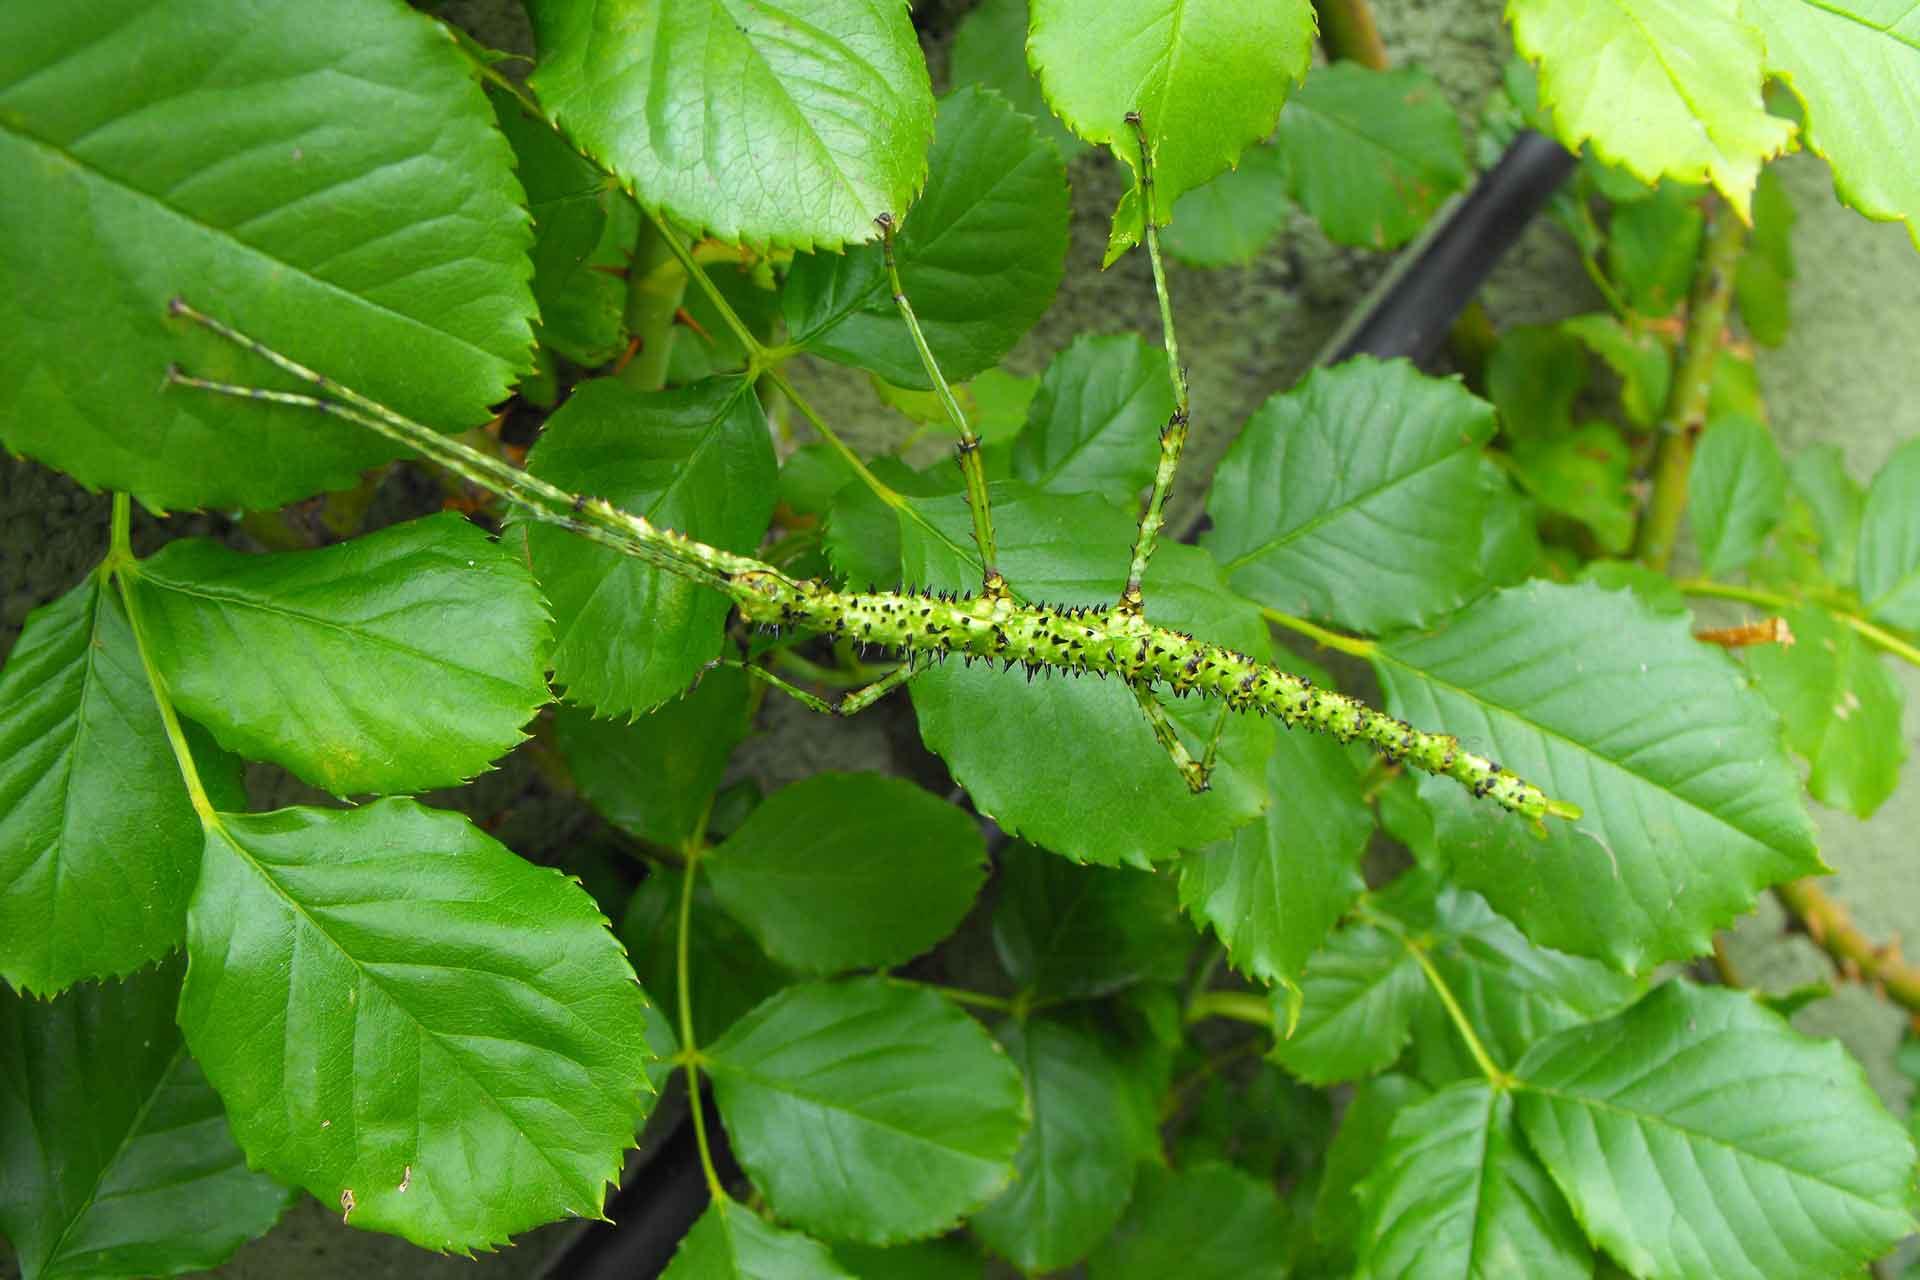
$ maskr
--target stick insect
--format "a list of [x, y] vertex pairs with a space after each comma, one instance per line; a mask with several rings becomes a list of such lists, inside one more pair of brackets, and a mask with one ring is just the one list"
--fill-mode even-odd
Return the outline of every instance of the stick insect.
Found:
[[[848, 591], [819, 580], [792, 577], [765, 561], [704, 544], [595, 497], [570, 492], [435, 431], [300, 363], [177, 297], [168, 313], [213, 332], [308, 386], [302, 393], [209, 380], [170, 366], [167, 385], [324, 413], [387, 437], [509, 503], [527, 517], [548, 523], [729, 596], [743, 620], [761, 626], [796, 628], [900, 651], [906, 660], [882, 679], [831, 704], [752, 663], [734, 663], [818, 710], [849, 716], [873, 704], [934, 661], [954, 654], [1040, 670], [1119, 677], [1132, 690], [1156, 737], [1193, 792], [1205, 791], [1228, 714], [1252, 710], [1347, 741], [1363, 740], [1384, 756], [1460, 782], [1474, 793], [1535, 822], [1580, 812], [1443, 733], [1425, 731], [1255, 658], [1149, 622], [1142, 583], [1154, 552], [1188, 432], [1190, 396], [1179, 353], [1154, 216], [1151, 148], [1137, 112], [1127, 118], [1140, 146], [1145, 233], [1176, 404], [1160, 436], [1157, 470], [1142, 508], [1124, 587], [1110, 606], [1064, 608], [1021, 602], [1000, 570], [980, 445], [947, 385], [902, 285], [894, 250], [894, 217], [877, 216], [888, 285], [933, 387], [959, 437], [958, 456], [982, 566], [981, 590], [971, 597], [906, 591]], [[1221, 710], [1200, 759], [1195, 760], [1152, 692], [1157, 686], [1219, 702]], [[765, 350], [745, 331], [674, 230], [656, 216], [663, 237], [693, 279], [714, 298], [755, 361]], [[796, 399], [806, 417], [825, 427]]]

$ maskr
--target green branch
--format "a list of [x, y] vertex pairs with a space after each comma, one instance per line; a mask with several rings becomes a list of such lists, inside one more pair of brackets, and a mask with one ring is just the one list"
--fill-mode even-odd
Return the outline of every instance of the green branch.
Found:
[[[1777, 611], [1810, 604], [1805, 601], [1759, 589], [1702, 578], [1681, 580], [1675, 584], [1684, 594], [1734, 600]], [[1811, 604], [1861, 636], [1874, 646], [1920, 668], [1920, 647], [1854, 612], [1822, 604]]]
[[1648, 567], [1665, 572], [1688, 501], [1688, 482], [1695, 444], [1705, 424], [1712, 379], [1728, 318], [1738, 260], [1745, 240], [1746, 226], [1729, 210], [1722, 208], [1716, 216], [1696, 270], [1680, 364], [1669, 397], [1656, 461], [1653, 493], [1638, 532], [1636, 555]]

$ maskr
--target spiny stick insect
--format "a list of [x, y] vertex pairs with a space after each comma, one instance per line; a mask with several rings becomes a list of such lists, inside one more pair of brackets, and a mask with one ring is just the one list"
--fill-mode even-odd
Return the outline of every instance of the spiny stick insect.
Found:
[[[1387, 758], [1457, 780], [1473, 792], [1532, 820], [1579, 817], [1579, 810], [1460, 745], [1453, 735], [1425, 731], [1244, 654], [1148, 622], [1143, 587], [1188, 431], [1189, 393], [1178, 350], [1154, 217], [1151, 149], [1137, 113], [1128, 114], [1143, 157], [1140, 180], [1147, 243], [1176, 403], [1160, 439], [1159, 463], [1139, 521], [1124, 588], [1111, 606], [1060, 608], [1021, 601], [1000, 571], [980, 445], [942, 376], [900, 281], [893, 245], [894, 218], [878, 216], [888, 283], [929, 378], [960, 438], [958, 453], [983, 571], [981, 592], [971, 597], [917, 592], [847, 591], [817, 580], [795, 578], [758, 559], [704, 544], [595, 497], [572, 493], [419, 424], [176, 298], [168, 311], [238, 345], [313, 388], [312, 395], [213, 381], [169, 367], [168, 385], [322, 412], [386, 436], [512, 504], [528, 517], [559, 527], [730, 596], [743, 620], [760, 626], [798, 628], [904, 652], [906, 661], [882, 679], [832, 705], [753, 664], [733, 663], [818, 710], [849, 716], [868, 707], [932, 662], [953, 654], [1042, 670], [1117, 676], [1133, 691], [1156, 737], [1194, 792], [1205, 791], [1228, 713], [1253, 710], [1348, 741], [1362, 738]], [[1157, 685], [1219, 701], [1221, 710], [1201, 759], [1195, 761], [1151, 691]], [[661, 234], [692, 278], [716, 302], [757, 366], [765, 350], [741, 324], [671, 227], [655, 216]], [[830, 433], [774, 368], [766, 371], [811, 422]]]

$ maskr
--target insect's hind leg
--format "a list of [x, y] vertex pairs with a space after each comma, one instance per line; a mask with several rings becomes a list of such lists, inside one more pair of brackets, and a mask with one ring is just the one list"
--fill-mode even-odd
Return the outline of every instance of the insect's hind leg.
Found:
[[1163, 707], [1145, 683], [1130, 683], [1130, 687], [1157, 740], [1167, 753], [1192, 793], [1199, 794], [1209, 790], [1211, 775], [1216, 764], [1219, 746], [1229, 712], [1226, 706], [1221, 707], [1200, 760], [1195, 760]]

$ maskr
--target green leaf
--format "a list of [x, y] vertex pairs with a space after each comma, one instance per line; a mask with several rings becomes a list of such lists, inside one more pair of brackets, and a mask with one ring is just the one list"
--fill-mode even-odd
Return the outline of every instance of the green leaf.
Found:
[[567, 1214], [594, 1217], [654, 1096], [646, 1078], [645, 997], [590, 897], [556, 870], [530, 866], [459, 816], [388, 798], [350, 811], [292, 808], [259, 815], [223, 814], [209, 832], [188, 924], [190, 967], [179, 1005], [179, 1025], [220, 1096], [251, 1164], [305, 1188], [353, 1225], [396, 1233], [424, 1247], [463, 1253]]
[[1382, 362], [1365, 357], [1311, 373], [1297, 388], [1269, 399], [1248, 422], [1219, 466], [1207, 504], [1214, 523], [1203, 544], [1223, 563], [1235, 591], [1283, 611], [1326, 618], [1366, 632], [1426, 621], [1462, 604], [1484, 586], [1479, 554], [1488, 493], [1480, 483], [1479, 450], [1495, 431], [1492, 408], [1453, 382], [1425, 377], [1406, 361]]
[[1621, 380], [1621, 401], [1629, 419], [1638, 426], [1651, 427], [1664, 415], [1669, 394], [1672, 360], [1668, 347], [1654, 333], [1644, 330], [1632, 331], [1610, 314], [1589, 314], [1562, 321], [1559, 328], [1580, 340], [1592, 353], [1602, 359]]
[[[1009, 832], [1078, 860], [1141, 865], [1223, 837], [1266, 807], [1264, 760], [1271, 749], [1272, 727], [1244, 714], [1227, 720], [1210, 791], [1194, 796], [1172, 765], [1127, 686], [1119, 682], [1051, 675], [1029, 684], [1020, 673], [983, 662], [975, 666], [952, 663], [926, 671], [909, 685], [926, 745], [940, 755], [979, 807]], [[1117, 598], [1126, 576], [1126, 553], [1136, 529], [1134, 518], [1092, 495], [1038, 495], [1014, 486], [995, 486], [993, 505], [1002, 571], [1024, 597], [1056, 604], [1108, 604]], [[1254, 655], [1268, 652], [1266, 629], [1255, 610], [1228, 594], [1217, 567], [1198, 549], [1163, 542], [1144, 585], [1149, 615], [1160, 625], [1179, 628]], [[981, 576], [962, 497], [928, 499], [920, 508], [939, 531], [939, 539], [903, 520], [903, 560], [908, 581], [936, 588], [977, 590]], [[1218, 719], [1218, 707], [1202, 701], [1176, 699], [1155, 693], [1189, 744], [1204, 743]]]
[[1819, 553], [1822, 566], [1835, 583], [1846, 587], [1854, 581], [1855, 561], [1865, 500], [1862, 489], [1847, 471], [1843, 452], [1834, 444], [1813, 444], [1799, 451], [1786, 461], [1792, 493], [1808, 505], [1819, 540]]
[[1607, 248], [1608, 273], [1619, 286], [1634, 313], [1656, 317], [1670, 315], [1688, 296], [1704, 233], [1704, 217], [1694, 196], [1672, 183], [1663, 183], [1651, 198], [1616, 206], [1609, 221]]
[[1714, 184], [1744, 220], [1749, 220], [1749, 198], [1763, 160], [1780, 153], [1794, 137], [1792, 123], [1768, 114], [1762, 100], [1764, 39], [1759, 31], [1742, 19], [1743, 0], [1509, 0], [1508, 12], [1518, 50], [1540, 65], [1542, 101], [1550, 108], [1561, 140], [1574, 150], [1590, 139], [1597, 154], [1650, 183], [1665, 177]]
[[720, 668], [703, 675], [694, 689], [632, 723], [594, 718], [585, 710], [568, 706], [558, 707], [553, 726], [555, 744], [566, 761], [581, 795], [613, 824], [662, 848], [678, 850], [703, 833], [705, 820], [732, 751], [750, 732], [748, 677], [736, 668]]
[[1238, 165], [1184, 194], [1174, 206], [1171, 219], [1160, 239], [1168, 251], [1191, 266], [1211, 267], [1247, 264], [1257, 257], [1287, 221], [1291, 211], [1289, 171], [1286, 155], [1275, 146], [1257, 145], [1245, 150]]
[[[1493, 912], [1481, 895], [1440, 882], [1427, 875], [1409, 875], [1376, 899], [1377, 908], [1401, 921], [1408, 934], [1419, 939], [1430, 961], [1496, 1065], [1511, 1066], [1541, 1037], [1566, 1027], [1615, 1013], [1639, 995], [1641, 985], [1595, 961], [1534, 946], [1507, 920]], [[1437, 998], [1422, 999], [1414, 1017], [1414, 1059], [1422, 1078], [1435, 1087], [1480, 1074], [1444, 1004]]]
[[661, 1280], [855, 1280], [825, 1246], [802, 1234], [775, 1227], [727, 1196], [714, 1198], [681, 1241]]
[[850, 5], [833, 0], [786, 0], [778, 7], [735, 0], [687, 0], [665, 6], [644, 0], [539, 0], [530, 7], [540, 57], [531, 84], [543, 104], [585, 151], [622, 177], [648, 208], [664, 212], [693, 231], [728, 242], [828, 249], [873, 238], [876, 213], [904, 211], [922, 183], [934, 109], [925, 65], [905, 10], [892, 4]]
[[1152, 480], [1159, 458], [1158, 437], [1175, 408], [1164, 353], [1134, 335], [1081, 336], [1053, 359], [1028, 410], [1027, 425], [1013, 446], [1013, 476], [1043, 490], [1056, 493], [1097, 492], [1112, 500], [1131, 503]]
[[[719, 906], [709, 885], [697, 884], [689, 916], [689, 991], [696, 1042], [704, 1046], [717, 1039], [755, 1006], [792, 982], [792, 975], [765, 955], [756, 940]], [[682, 884], [680, 875], [654, 873], [641, 883], [630, 899], [619, 931], [640, 981], [648, 991], [677, 993], [679, 964], [677, 947]]]
[[1512, 1095], [1476, 1079], [1457, 1084], [1398, 1112], [1380, 1162], [1362, 1186], [1369, 1234], [1357, 1275], [1370, 1278], [1484, 1275], [1584, 1278], [1593, 1275], [1593, 1255], [1561, 1196], [1518, 1139]]
[[1102, 1042], [1066, 1024], [1046, 1019], [1008, 1022], [1000, 1029], [1000, 1039], [1025, 1078], [1034, 1119], [1016, 1159], [1014, 1183], [1001, 1197], [974, 1215], [971, 1229], [987, 1247], [1029, 1274], [1061, 1269], [1081, 1260], [1109, 1234], [1124, 1212], [1133, 1188], [1136, 1164], [1158, 1154], [1158, 1135], [1151, 1127], [1131, 1121], [1126, 1065], [1109, 1054]]
[[1875, 476], [1869, 488], [1862, 517], [1857, 557], [1860, 595], [1874, 619], [1910, 629], [1920, 629], [1920, 439], [1899, 448]]
[[630, 196], [575, 151], [550, 124], [530, 114], [507, 92], [490, 90], [500, 128], [514, 148], [517, 171], [534, 225], [532, 289], [539, 308], [539, 338], [543, 344], [577, 364], [593, 368], [619, 356], [626, 342], [627, 271], [640, 225], [640, 215]]
[[1371, 70], [1355, 62], [1334, 62], [1312, 73], [1281, 114], [1275, 144], [1287, 160], [1293, 194], [1336, 243], [1382, 250], [1397, 247], [1412, 238], [1444, 200], [1465, 183], [1469, 169], [1459, 121], [1431, 76], [1417, 69]]
[[247, 1168], [213, 1091], [184, 1047], [172, 1017], [184, 965], [175, 959], [119, 983], [81, 986], [46, 1004], [0, 989], [0, 1169], [0, 1229], [13, 1245], [26, 1280], [172, 1275], [220, 1265], [243, 1243], [268, 1231], [293, 1198], [289, 1190]]
[[1693, 641], [1684, 617], [1655, 615], [1628, 593], [1536, 582], [1482, 600], [1431, 634], [1394, 636], [1375, 649], [1374, 664], [1393, 712], [1417, 724], [1446, 724], [1469, 748], [1487, 753], [1558, 799], [1581, 805], [1583, 819], [1549, 823], [1542, 840], [1520, 819], [1491, 811], [1445, 780], [1424, 779], [1422, 789], [1458, 883], [1477, 890], [1538, 944], [1606, 959], [1627, 972], [1708, 950], [1713, 930], [1749, 907], [1756, 889], [1819, 869], [1811, 827], [1771, 714], [1724, 653]]
[[1588, 383], [1591, 366], [1581, 344], [1559, 326], [1518, 326], [1502, 334], [1487, 364], [1488, 394], [1497, 408], [1503, 435], [1514, 441], [1552, 437], [1571, 428], [1574, 404]]
[[1364, 888], [1358, 864], [1374, 828], [1373, 814], [1362, 799], [1360, 776], [1347, 749], [1322, 734], [1279, 733], [1266, 770], [1271, 801], [1267, 812], [1226, 841], [1186, 856], [1180, 863], [1180, 901], [1197, 923], [1210, 925], [1222, 940], [1235, 967], [1260, 981], [1297, 987], [1308, 958]]
[[962, 1237], [950, 1236], [937, 1240], [884, 1248], [846, 1243], [835, 1244], [833, 1251], [836, 1260], [860, 1280], [985, 1280], [985, 1263], [979, 1251]]
[[1294, 1228], [1270, 1184], [1222, 1163], [1203, 1163], [1178, 1172], [1154, 1166], [1142, 1169], [1132, 1206], [1120, 1227], [1091, 1258], [1088, 1270], [1091, 1280], [1156, 1280], [1175, 1275], [1184, 1280], [1281, 1280], [1287, 1273]]
[[981, 1026], [931, 991], [871, 979], [792, 986], [761, 1005], [707, 1049], [719, 1107], [741, 1164], [780, 1217], [830, 1238], [885, 1244], [939, 1233], [995, 1196], [1006, 1184], [1029, 1117], [1019, 1072]]
[[849, 585], [856, 588], [892, 589], [901, 586], [901, 545], [903, 525], [925, 518], [919, 498], [959, 493], [965, 482], [957, 467], [946, 463], [918, 473], [890, 455], [874, 459], [867, 467], [877, 479], [908, 499], [908, 511], [898, 511], [885, 503], [864, 483], [847, 483], [836, 493], [827, 518], [824, 543], [829, 561]]
[[796, 971], [824, 974], [852, 968], [902, 965], [946, 937], [968, 912], [986, 876], [986, 850], [978, 825], [969, 815], [906, 780], [874, 774], [820, 774], [770, 795], [726, 842], [701, 861], [720, 904], [754, 934], [770, 957]]
[[950, 52], [949, 75], [954, 86], [977, 84], [1001, 93], [1013, 107], [1037, 121], [1042, 136], [1054, 145], [1064, 160], [1070, 161], [1086, 150], [1088, 145], [1072, 134], [1049, 109], [1038, 81], [1028, 68], [1026, 47], [1029, 21], [1027, 0], [986, 0], [969, 12], [955, 32]]
[[436, 23], [387, 0], [258, 9], [244, 0], [111, 0], [71, 14], [35, 2], [5, 5], [0, 31], [0, 285], [21, 318], [0, 353], [0, 443], [68, 472], [91, 487], [130, 490], [147, 508], [272, 507], [323, 489], [352, 488], [364, 468], [397, 455], [394, 445], [318, 414], [160, 386], [170, 361], [208, 378], [305, 390], [255, 357], [166, 312], [176, 294], [408, 416], [439, 426], [474, 426], [530, 364], [529, 235], [507, 146], [463, 56]]
[[[1277, 1040], [1270, 1055], [1302, 1080], [1321, 1085], [1372, 1075], [1397, 1061], [1409, 1038], [1412, 1017], [1427, 988], [1414, 954], [1400, 938], [1372, 925], [1355, 924], [1335, 932], [1309, 959], [1305, 972], [1297, 1026]], [[1284, 1033], [1291, 1018], [1287, 992], [1275, 989], [1276, 1026]]]
[[1130, 868], [1084, 867], [1023, 842], [1014, 842], [998, 854], [997, 899], [992, 921], [995, 947], [1010, 976], [1030, 997], [1046, 1000], [1081, 999], [1110, 994], [1143, 981], [1177, 982], [1184, 976], [1195, 939], [1191, 928], [1182, 918], [1170, 878]]
[[1517, 1114], [1527, 1140], [1562, 1189], [1592, 1239], [1636, 1275], [1822, 1277], [1850, 1272], [1914, 1229], [1913, 1144], [1877, 1100], [1858, 1065], [1837, 1042], [1812, 1042], [1742, 993], [1673, 981], [1611, 1020], [1565, 1031], [1538, 1045], [1521, 1064]]
[[[545, 426], [527, 461], [530, 472], [571, 492], [592, 494], [677, 532], [732, 551], [752, 551], [768, 527], [775, 499], [777, 467], [762, 411], [746, 378], [725, 376], [668, 391], [638, 391], [610, 377], [583, 382]], [[555, 612], [554, 678], [568, 698], [608, 715], [637, 716], [682, 691], [719, 651], [729, 602], [718, 592], [550, 526], [523, 525], [527, 556]]]
[[[1156, 221], [1164, 226], [1181, 196], [1235, 165], [1246, 148], [1272, 134], [1289, 92], [1306, 76], [1316, 24], [1308, 0], [1286, 0], [1252, 8], [1227, 0], [1033, 0], [1028, 53], [1048, 103], [1076, 134], [1092, 143], [1108, 145], [1137, 174], [1141, 156], [1135, 134], [1126, 121], [1129, 112], [1139, 112], [1155, 165]], [[1136, 187], [1120, 201], [1107, 253], [1108, 263], [1140, 239], [1144, 225]]]
[[1790, 284], [1796, 273], [1790, 235], [1797, 216], [1785, 186], [1773, 166], [1762, 171], [1755, 191], [1752, 235], [1738, 262], [1735, 284], [1736, 298], [1745, 327], [1757, 342], [1775, 347], [1786, 340], [1790, 317]]
[[1517, 480], [1544, 507], [1578, 521], [1591, 531], [1602, 553], [1624, 554], [1632, 543], [1637, 507], [1630, 489], [1632, 454], [1620, 431], [1610, 423], [1594, 421], [1545, 440], [1522, 441], [1513, 452]]
[[247, 758], [272, 761], [334, 794], [420, 790], [456, 784], [480, 772], [524, 737], [521, 728], [549, 697], [544, 677], [547, 612], [524, 564], [485, 532], [454, 514], [421, 518], [321, 550], [245, 555], [204, 538], [173, 542], [129, 571], [148, 644], [177, 707], [207, 726], [221, 745]]
[[1760, 551], [1770, 533], [1785, 515], [1788, 474], [1769, 428], [1749, 418], [1729, 416], [1711, 422], [1697, 445], [1690, 470], [1688, 518], [1708, 573], [1722, 577], [1741, 569]]
[[1425, 1100], [1431, 1093], [1426, 1086], [1409, 1076], [1390, 1074], [1359, 1082], [1341, 1116], [1340, 1127], [1326, 1151], [1324, 1170], [1314, 1201], [1312, 1223], [1315, 1238], [1326, 1244], [1351, 1246], [1362, 1241], [1363, 1217], [1357, 1188], [1363, 1179], [1380, 1165], [1395, 1118], [1404, 1109]]
[[1789, 748], [1807, 760], [1811, 768], [1807, 787], [1816, 800], [1866, 820], [1895, 790], [1909, 746], [1901, 731], [1903, 693], [1874, 650], [1853, 630], [1822, 609], [1804, 606], [1784, 613], [1796, 642], [1791, 645], [1757, 645], [1744, 652], [1759, 689], [1782, 716]]
[[1907, 160], [1914, 143], [1913, 122], [1920, 114], [1920, 35], [1909, 12], [1872, 0], [1741, 0], [1741, 16], [1764, 34], [1767, 72], [1782, 79], [1805, 106], [1805, 144], [1829, 162], [1839, 197], [1872, 219], [1902, 221], [1920, 246], [1920, 182]]
[[[894, 246], [902, 285], [944, 377], [961, 382], [996, 364], [1050, 306], [1063, 274], [1068, 237], [1068, 191], [1063, 163], [1032, 122], [993, 91], [969, 86], [941, 100], [927, 189], [900, 222]], [[921, 359], [896, 305], [878, 245], [834, 255], [820, 253], [796, 259], [782, 300], [792, 342], [805, 350], [869, 370], [904, 388], [931, 388]], [[898, 218], [902, 205], [870, 209], [868, 216], [890, 207]]]
[[[30, 615], [0, 678], [0, 979], [27, 992], [50, 994], [83, 979], [122, 975], [171, 951], [184, 939], [186, 907], [198, 869], [201, 826], [189, 802], [121, 604], [97, 570], [66, 594]], [[210, 785], [237, 788], [237, 765], [216, 750], [195, 753]]]

